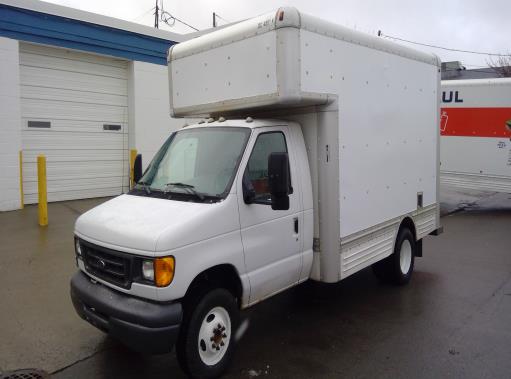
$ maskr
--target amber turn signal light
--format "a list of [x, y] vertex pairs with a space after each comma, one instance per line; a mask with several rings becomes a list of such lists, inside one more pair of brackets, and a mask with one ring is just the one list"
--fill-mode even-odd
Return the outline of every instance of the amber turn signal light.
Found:
[[157, 287], [164, 287], [169, 285], [172, 281], [174, 276], [175, 262], [174, 256], [158, 258], [154, 259], [154, 280]]

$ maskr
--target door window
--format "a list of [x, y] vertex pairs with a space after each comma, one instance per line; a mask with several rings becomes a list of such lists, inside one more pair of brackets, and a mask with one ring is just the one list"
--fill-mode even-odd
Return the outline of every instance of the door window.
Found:
[[255, 201], [266, 203], [270, 202], [270, 194], [268, 176], [268, 159], [271, 153], [276, 152], [287, 152], [287, 148], [285, 138], [283, 132], [271, 132], [269, 133], [263, 133], [258, 136], [246, 168], [245, 176], [249, 183], [255, 191]]

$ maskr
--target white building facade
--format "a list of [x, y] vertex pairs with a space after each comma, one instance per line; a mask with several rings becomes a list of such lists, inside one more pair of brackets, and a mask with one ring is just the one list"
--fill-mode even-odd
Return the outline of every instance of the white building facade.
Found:
[[184, 36], [82, 11], [33, 0], [0, 0], [0, 174], [0, 211], [14, 210], [38, 201], [36, 160], [39, 154], [46, 155], [48, 200], [57, 201], [105, 196], [114, 196], [127, 191], [129, 184], [129, 151], [135, 148], [143, 157], [144, 168], [170, 133], [181, 127], [186, 121], [170, 118], [169, 111], [166, 53], [169, 47], [183, 40]]

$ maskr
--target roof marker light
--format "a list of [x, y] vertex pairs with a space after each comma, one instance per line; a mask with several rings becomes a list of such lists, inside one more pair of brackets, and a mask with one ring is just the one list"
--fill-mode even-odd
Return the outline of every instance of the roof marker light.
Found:
[[207, 119], [207, 123], [211, 123], [215, 121], [214, 118], [210, 117], [212, 118]]
[[223, 122], [227, 120], [223, 117], [219, 117], [218, 122]]
[[247, 123], [249, 123], [253, 122], [253, 118], [249, 117], [247, 117], [246, 120]]

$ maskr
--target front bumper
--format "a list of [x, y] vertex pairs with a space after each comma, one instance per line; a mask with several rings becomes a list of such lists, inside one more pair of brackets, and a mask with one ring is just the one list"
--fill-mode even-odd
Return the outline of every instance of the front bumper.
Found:
[[182, 307], [180, 303], [164, 304], [133, 297], [117, 291], [98, 283], [93, 283], [87, 275], [79, 271], [71, 278], [71, 298], [74, 306], [80, 317], [135, 350], [140, 352], [156, 354], [170, 352], [177, 339], [182, 318]]

